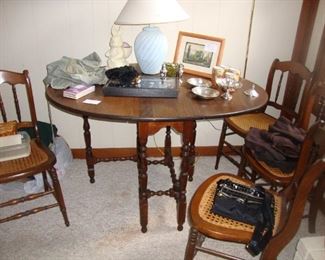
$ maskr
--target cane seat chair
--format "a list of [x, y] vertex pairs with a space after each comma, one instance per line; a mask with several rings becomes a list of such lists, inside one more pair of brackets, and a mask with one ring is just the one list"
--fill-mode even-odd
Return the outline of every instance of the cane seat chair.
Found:
[[[296, 168], [291, 173], [286, 173], [277, 168], [271, 167], [264, 162], [256, 159], [256, 158], [252, 152], [244, 147], [242, 160], [239, 169], [239, 175], [249, 177], [254, 183], [259, 178], [261, 178], [269, 184], [273, 190], [284, 188], [290, 183], [292, 179], [300, 170], [301, 165], [297, 164]], [[311, 233], [315, 233], [316, 218], [318, 210], [324, 213], [325, 211], [325, 205], [323, 196], [325, 188], [325, 176], [319, 179], [312, 192], [310, 198], [310, 208], [308, 216], [309, 226], [309, 230]], [[325, 120], [325, 97], [320, 94], [325, 90], [325, 81], [315, 82], [312, 88], [312, 94], [308, 97], [307, 102], [308, 103], [304, 112], [304, 116], [309, 118], [314, 107], [317, 107], [315, 121]], [[321, 136], [323, 139], [322, 148], [325, 149], [325, 132], [323, 132]], [[253, 173], [248, 176], [244, 168], [248, 166]], [[317, 104], [314, 100], [318, 100]]]
[[[239, 168], [238, 172], [239, 176], [245, 176], [249, 178], [254, 182], [261, 177], [273, 190], [286, 187], [291, 181], [294, 175], [300, 170], [297, 164], [295, 169], [289, 173], [284, 172], [278, 168], [269, 166], [269, 165], [262, 161], [257, 159], [251, 151], [244, 146], [243, 147], [243, 156]], [[325, 120], [325, 101], [323, 96], [319, 96], [319, 94], [325, 87], [325, 82], [316, 82], [311, 89], [309, 94], [306, 99], [306, 104], [301, 114], [302, 121], [309, 123], [314, 107], [318, 107], [317, 114], [315, 120], [317, 121], [321, 120]], [[246, 167], [250, 168], [251, 173], [247, 175]], [[318, 99], [318, 103], [314, 102]]]
[[[40, 205], [37, 207], [8, 216], [4, 217], [3, 209], [0, 220], [1, 223], [13, 220], [33, 214], [55, 207], [59, 207], [61, 211], [66, 226], [69, 226], [69, 222], [62, 192], [55, 168], [56, 159], [54, 154], [46, 147], [41, 143], [37, 126], [37, 119], [31, 84], [28, 71], [24, 70], [22, 73], [0, 70], [0, 106], [3, 126], [10, 125], [14, 122], [18, 132], [22, 128], [28, 128], [34, 132], [36, 138], [31, 138], [30, 143], [30, 154], [26, 157], [4, 161], [0, 162], [0, 183], [2, 184], [17, 181], [25, 180], [32, 177], [37, 174], [42, 173], [44, 185], [44, 190], [39, 192], [4, 201], [0, 201], [0, 208], [12, 206], [29, 201], [38, 199], [47, 195], [53, 194], [55, 203], [49, 203], [46, 205]], [[49, 174], [52, 184], [47, 180], [47, 173]]]
[[[315, 124], [309, 131], [303, 144], [302, 151], [306, 156], [302, 156], [298, 163], [307, 167], [301, 167], [300, 173], [295, 175], [291, 182], [285, 189], [278, 193], [270, 191], [274, 196], [274, 210], [275, 222], [272, 237], [262, 252], [260, 259], [276, 259], [281, 250], [287, 245], [297, 232], [303, 215], [306, 201], [314, 183], [320, 176], [324, 176], [325, 172], [325, 158], [324, 152], [319, 149], [322, 144], [318, 139], [320, 130], [324, 132], [324, 121]], [[214, 250], [203, 245], [205, 238], [247, 244], [250, 240], [254, 230], [253, 226], [211, 213], [210, 210], [213, 204], [213, 200], [218, 180], [229, 178], [234, 181], [250, 186], [254, 184], [251, 181], [229, 173], [220, 173], [210, 177], [200, 185], [193, 196], [189, 206], [189, 218], [190, 230], [184, 259], [188, 260], [193, 259], [197, 252], [201, 252], [221, 257], [227, 259], [244, 259], [237, 256], [231, 256], [229, 253], [216, 250], [214, 244]]]
[[[275, 59], [272, 64], [267, 78], [266, 91], [269, 97], [269, 100], [264, 108], [256, 113], [252, 113], [236, 116], [228, 117], [224, 119], [218, 146], [215, 167], [217, 170], [222, 155], [238, 167], [240, 163], [233, 158], [232, 158], [231, 154], [241, 155], [241, 149], [232, 144], [225, 137], [236, 134], [244, 139], [251, 127], [267, 130], [270, 124], [274, 123], [276, 118], [270, 114], [274, 114], [278, 113], [289, 118], [302, 128], [307, 129], [309, 120], [307, 118], [303, 121], [300, 114], [306, 104], [305, 100], [308, 95], [310, 90], [311, 72], [303, 65], [299, 63], [291, 61], [279, 61], [279, 59]], [[301, 84], [297, 84], [296, 89], [292, 90], [286, 87], [285, 77], [294, 77], [292, 76], [298, 77]]]

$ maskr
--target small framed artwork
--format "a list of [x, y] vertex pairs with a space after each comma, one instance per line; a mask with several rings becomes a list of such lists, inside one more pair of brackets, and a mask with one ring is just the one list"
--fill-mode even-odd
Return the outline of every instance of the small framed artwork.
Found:
[[221, 63], [224, 47], [225, 39], [216, 37], [192, 33], [179, 31], [178, 39], [174, 59], [174, 63], [182, 63], [184, 66], [184, 71], [191, 74], [209, 78], [211, 77], [213, 65], [214, 66]]

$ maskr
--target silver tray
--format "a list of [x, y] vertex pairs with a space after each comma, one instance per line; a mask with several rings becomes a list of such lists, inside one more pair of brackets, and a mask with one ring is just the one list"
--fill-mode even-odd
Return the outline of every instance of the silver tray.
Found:
[[107, 82], [102, 89], [104, 96], [118, 96], [139, 97], [149, 97], [172, 98], [177, 98], [179, 90], [179, 81], [178, 77], [167, 77], [163, 80], [156, 76], [152, 76], [142, 75], [140, 84], [133, 86], [119, 86], [111, 85]]
[[195, 87], [193, 88], [192, 89], [192, 93], [196, 96], [203, 99], [213, 99], [219, 96], [220, 94], [220, 92], [215, 89], [208, 87]]

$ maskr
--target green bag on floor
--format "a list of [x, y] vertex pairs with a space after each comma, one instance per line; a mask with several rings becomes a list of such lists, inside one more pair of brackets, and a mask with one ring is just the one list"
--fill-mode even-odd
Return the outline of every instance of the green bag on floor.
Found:
[[[42, 144], [48, 147], [50, 143], [53, 143], [53, 136], [57, 136], [57, 131], [58, 131], [56, 126], [45, 122], [39, 121], [37, 121], [37, 125], [40, 137]], [[35, 138], [35, 134], [32, 128], [22, 128], [19, 130], [25, 131], [28, 133], [31, 138]], [[52, 134], [52, 126], [53, 126], [53, 128], [54, 134]]]

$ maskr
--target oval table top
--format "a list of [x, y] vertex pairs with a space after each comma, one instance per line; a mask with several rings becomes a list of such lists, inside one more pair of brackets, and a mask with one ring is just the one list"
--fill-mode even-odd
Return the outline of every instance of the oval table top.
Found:
[[[232, 93], [233, 97], [230, 101], [225, 100], [220, 96], [213, 99], [200, 99], [191, 92], [191, 87], [186, 81], [191, 75], [184, 74], [182, 78], [183, 82], [179, 87], [178, 98], [129, 97], [116, 97], [103, 95], [101, 86], [96, 86], [96, 91], [76, 100], [63, 97], [63, 90], [58, 90], [48, 87], [46, 91], [46, 97], [49, 102], [57, 108], [66, 112], [80, 116], [87, 116], [94, 119], [124, 122], [155, 121], [182, 121], [191, 120], [214, 119], [251, 112], [263, 107], [267, 103], [268, 96], [264, 89], [255, 84], [255, 89], [259, 94], [257, 98], [252, 98], [244, 94], [244, 91], [251, 88], [253, 83], [247, 80], [242, 79], [243, 86], [239, 89]], [[92, 99], [101, 101], [98, 105], [86, 104], [82, 102], [86, 99]], [[222, 90], [217, 88], [222, 95]]]

